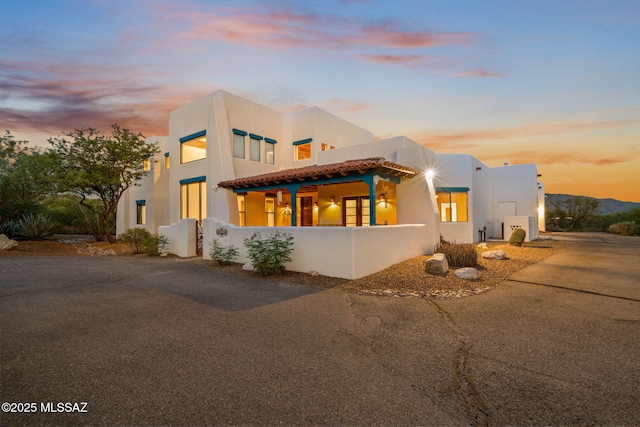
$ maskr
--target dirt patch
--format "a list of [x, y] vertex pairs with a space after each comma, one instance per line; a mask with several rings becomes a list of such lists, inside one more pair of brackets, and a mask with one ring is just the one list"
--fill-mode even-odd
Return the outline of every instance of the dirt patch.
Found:
[[56, 235], [46, 240], [34, 241], [18, 240], [18, 246], [11, 250], [7, 251], [0, 251], [0, 257], [42, 257], [87, 256], [96, 256], [107, 251], [117, 256], [134, 256], [133, 252], [128, 245], [119, 242], [111, 244], [107, 241], [98, 242], [89, 236], [80, 236]]

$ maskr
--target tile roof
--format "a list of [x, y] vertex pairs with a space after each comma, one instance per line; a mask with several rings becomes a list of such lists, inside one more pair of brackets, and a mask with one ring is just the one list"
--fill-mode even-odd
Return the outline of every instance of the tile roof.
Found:
[[420, 170], [384, 160], [386, 159], [382, 157], [370, 158], [351, 160], [332, 164], [320, 165], [289, 169], [276, 172], [241, 178], [220, 182], [218, 186], [224, 188], [235, 188], [277, 184], [291, 182], [295, 180], [299, 182], [320, 177], [330, 178], [337, 174], [344, 176], [352, 174], [360, 174], [371, 171], [378, 171], [397, 176], [404, 177], [411, 177], [417, 174]]

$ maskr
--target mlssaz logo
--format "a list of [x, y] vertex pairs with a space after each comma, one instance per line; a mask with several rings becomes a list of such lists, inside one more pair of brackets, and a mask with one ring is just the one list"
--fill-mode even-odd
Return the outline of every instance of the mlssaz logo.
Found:
[[41, 402], [40, 406], [41, 412], [58, 413], [56, 412], [67, 413], [84, 413], [88, 412], [87, 409], [87, 402]]

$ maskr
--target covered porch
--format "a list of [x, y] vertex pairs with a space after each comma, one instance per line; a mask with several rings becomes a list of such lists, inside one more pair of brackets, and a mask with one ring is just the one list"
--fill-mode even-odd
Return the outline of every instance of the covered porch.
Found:
[[375, 157], [292, 169], [220, 182], [217, 187], [231, 189], [236, 195], [236, 212], [230, 212], [231, 222], [238, 226], [345, 226], [349, 227], [379, 225], [397, 225], [397, 197], [396, 186], [400, 184], [402, 179], [408, 179], [418, 174], [419, 170], [388, 161], [381, 157]]

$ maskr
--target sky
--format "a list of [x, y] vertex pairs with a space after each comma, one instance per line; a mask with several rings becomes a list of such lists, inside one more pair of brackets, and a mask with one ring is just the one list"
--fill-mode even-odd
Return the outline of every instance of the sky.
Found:
[[562, 193], [640, 202], [640, 2], [636, 0], [432, 0], [411, 1], [345, 0], [300, 1], [264, 0], [207, 1], [202, 0], [2, 0], [0, 10], [0, 131], [9, 130], [16, 138], [47, 147], [46, 139], [89, 126], [108, 132], [113, 122], [146, 136], [167, 135], [169, 111], [221, 88], [281, 111], [294, 111], [315, 105], [372, 132], [377, 139], [404, 135], [439, 153], [469, 153], [489, 166], [535, 163], [547, 193]]

